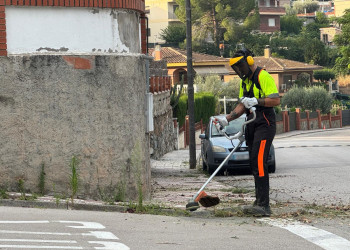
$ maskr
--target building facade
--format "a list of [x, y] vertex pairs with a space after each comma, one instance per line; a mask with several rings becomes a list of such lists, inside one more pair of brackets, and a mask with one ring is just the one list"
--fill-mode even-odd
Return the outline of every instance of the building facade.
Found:
[[175, 10], [179, 7], [175, 0], [146, 0], [146, 10], [147, 16], [149, 20], [149, 39], [148, 41], [151, 47], [155, 47], [156, 44], [164, 44], [165, 42], [160, 35], [163, 29], [167, 28], [170, 24], [175, 23], [180, 23], [180, 21], [175, 14]]

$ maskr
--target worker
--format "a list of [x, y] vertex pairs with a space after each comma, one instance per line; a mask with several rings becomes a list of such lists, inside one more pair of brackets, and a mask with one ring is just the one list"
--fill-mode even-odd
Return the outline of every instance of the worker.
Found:
[[274, 106], [278, 106], [280, 102], [279, 94], [276, 86], [274, 80], [269, 73], [256, 65], [253, 58], [254, 54], [246, 48], [242, 48], [236, 52], [229, 62], [232, 68], [241, 79], [239, 96], [240, 102], [232, 112], [225, 117], [216, 119], [220, 124], [223, 129], [229, 122], [239, 117], [246, 112], [248, 120], [253, 119], [253, 114], [248, 110], [254, 106], [256, 109], [256, 120], [246, 125], [245, 137], [249, 152], [250, 160], [250, 166], [255, 182], [255, 193], [256, 199], [252, 205], [242, 207], [245, 214], [256, 216], [270, 216], [271, 212], [269, 198], [269, 177], [267, 160], [272, 142], [276, 132], [276, 126]]

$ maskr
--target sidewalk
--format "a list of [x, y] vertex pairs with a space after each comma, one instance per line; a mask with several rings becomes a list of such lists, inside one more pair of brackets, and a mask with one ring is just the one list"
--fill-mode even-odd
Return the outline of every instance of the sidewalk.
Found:
[[[209, 177], [206, 173], [201, 170], [201, 166], [199, 161], [200, 151], [197, 146], [196, 154], [197, 156], [197, 169], [189, 169], [189, 149], [183, 149], [166, 153], [160, 160], [151, 160], [152, 190], [152, 203], [158, 203], [166, 206], [185, 209], [186, 204], [201, 187], [206, 182]], [[233, 176], [217, 176], [209, 183], [205, 190], [209, 194], [215, 196], [219, 196], [221, 200], [226, 206], [230, 203], [240, 201], [244, 203], [248, 203], [254, 200], [253, 193], [241, 194], [231, 192], [234, 188], [231, 181], [236, 178]], [[198, 210], [205, 210], [205, 208], [201, 208]], [[253, 179], [251, 179], [251, 184], [253, 184]], [[253, 191], [252, 187], [248, 187]], [[249, 179], [253, 177], [246, 177]], [[228, 183], [227, 180], [231, 180]]]

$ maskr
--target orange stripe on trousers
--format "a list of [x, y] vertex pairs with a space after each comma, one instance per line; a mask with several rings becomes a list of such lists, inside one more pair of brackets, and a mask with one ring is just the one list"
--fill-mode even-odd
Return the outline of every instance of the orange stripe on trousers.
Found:
[[258, 167], [259, 177], [264, 177], [264, 153], [266, 142], [266, 140], [262, 140], [260, 144], [259, 152], [258, 157]]

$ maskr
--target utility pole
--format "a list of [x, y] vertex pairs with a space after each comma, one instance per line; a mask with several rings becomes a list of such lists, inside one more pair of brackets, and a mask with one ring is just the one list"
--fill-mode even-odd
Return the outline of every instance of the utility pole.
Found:
[[190, 0], [186, 0], [186, 31], [187, 63], [187, 73], [188, 95], [188, 104], [189, 126], [189, 147], [190, 165], [190, 169], [196, 169], [196, 156], [195, 133], [195, 127], [194, 104], [194, 96], [193, 77], [192, 54], [192, 33], [191, 10], [191, 5]]

